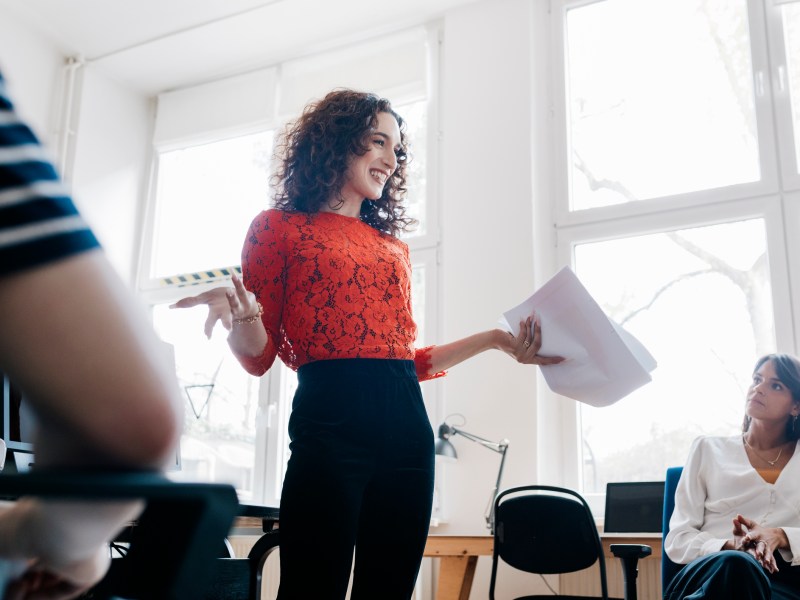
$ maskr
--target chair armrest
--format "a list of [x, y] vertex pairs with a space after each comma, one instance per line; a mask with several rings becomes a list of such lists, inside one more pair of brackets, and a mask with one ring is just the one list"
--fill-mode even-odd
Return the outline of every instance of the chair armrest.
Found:
[[625, 600], [637, 600], [637, 593], [636, 580], [638, 573], [638, 563], [639, 559], [649, 556], [652, 552], [651, 546], [636, 544], [611, 544], [610, 549], [613, 555], [621, 559], [623, 569], [624, 589], [624, 596]]
[[650, 546], [637, 544], [610, 544], [610, 550], [614, 556], [623, 560], [628, 559], [635, 558], [636, 560], [644, 558], [652, 554], [652, 549]]

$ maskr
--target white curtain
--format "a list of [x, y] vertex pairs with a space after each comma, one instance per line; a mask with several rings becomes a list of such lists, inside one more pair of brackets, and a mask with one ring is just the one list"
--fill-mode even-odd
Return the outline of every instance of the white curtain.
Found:
[[275, 126], [275, 104], [278, 68], [269, 68], [192, 87], [160, 94], [158, 98], [154, 142], [157, 147], [164, 149], [240, 134], [244, 128], [253, 129], [259, 127], [266, 129]]
[[329, 51], [289, 61], [279, 65], [187, 88], [163, 93], [158, 96], [154, 143], [159, 150], [167, 150], [279, 126], [287, 119], [297, 116], [309, 101], [320, 98], [334, 88], [345, 87], [377, 93], [390, 99], [395, 105], [425, 97], [427, 72], [427, 33], [423, 27], [385, 35], [378, 39], [351, 44]]
[[395, 104], [424, 97], [426, 92], [427, 32], [420, 28], [391, 35], [383, 36], [378, 40], [348, 46], [334, 51], [286, 62], [281, 66], [280, 95], [277, 113], [285, 118], [298, 114], [309, 101], [320, 98], [333, 88], [344, 87], [375, 93], [388, 98]]

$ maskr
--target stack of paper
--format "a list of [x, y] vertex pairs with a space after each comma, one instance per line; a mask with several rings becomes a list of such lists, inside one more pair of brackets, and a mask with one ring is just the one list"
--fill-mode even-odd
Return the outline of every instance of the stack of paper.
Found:
[[656, 366], [656, 360], [637, 339], [614, 322], [606, 315], [569, 268], [565, 267], [524, 302], [503, 314], [501, 325], [515, 336], [519, 331], [519, 323], [536, 314], [542, 328], [542, 346], [538, 353], [547, 356], [561, 356], [568, 359], [556, 365], [541, 366], [541, 371], [550, 389], [557, 393], [594, 406], [607, 406], [619, 400], [650, 381], [650, 373]]

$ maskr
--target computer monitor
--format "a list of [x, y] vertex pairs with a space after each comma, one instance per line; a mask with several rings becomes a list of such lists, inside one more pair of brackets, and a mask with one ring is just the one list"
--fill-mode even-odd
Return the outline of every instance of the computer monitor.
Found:
[[649, 482], [616, 482], [607, 484], [606, 492], [605, 515], [603, 531], [607, 533], [660, 533], [662, 529], [662, 522], [664, 491], [664, 481], [653, 481]]

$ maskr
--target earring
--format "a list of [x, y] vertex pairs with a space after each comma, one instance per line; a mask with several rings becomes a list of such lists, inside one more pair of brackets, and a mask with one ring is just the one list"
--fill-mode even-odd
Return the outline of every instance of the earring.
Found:
[[797, 423], [798, 415], [794, 415], [793, 417], [792, 426], [792, 434], [795, 435], [796, 431], [796, 427]]

